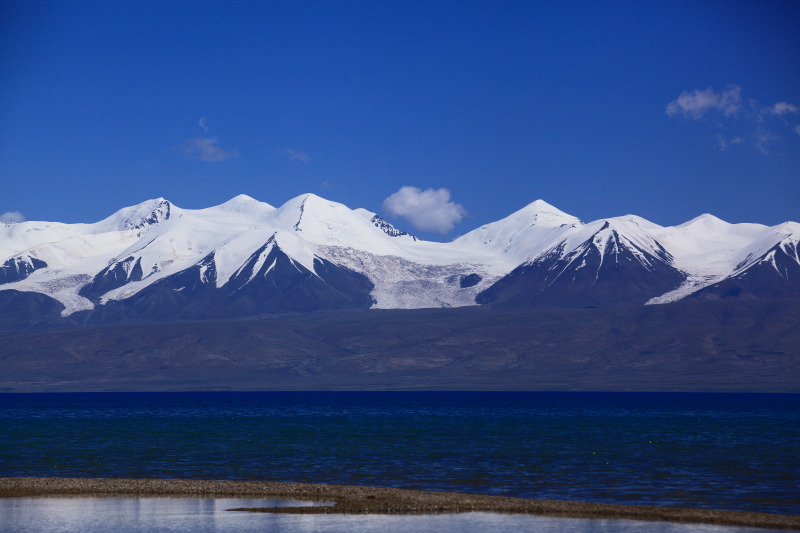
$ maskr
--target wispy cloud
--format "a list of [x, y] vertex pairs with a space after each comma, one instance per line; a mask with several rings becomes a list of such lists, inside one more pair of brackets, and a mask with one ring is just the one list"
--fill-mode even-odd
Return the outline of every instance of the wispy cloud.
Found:
[[794, 130], [799, 136], [800, 134], [800, 125], [796, 125], [794, 128]]
[[176, 147], [175, 150], [185, 158], [211, 162], [216, 162], [225, 160], [234, 157], [238, 157], [238, 152], [234, 151], [225, 151], [217, 145], [217, 138], [212, 138], [201, 137], [187, 140], [186, 144]]
[[766, 156], [770, 156], [769, 148], [769, 144], [779, 139], [779, 137], [763, 127], [759, 124], [756, 131], [755, 138], [755, 148], [761, 153]]
[[0, 223], [20, 223], [26, 220], [25, 216], [19, 211], [11, 211], [0, 214]]
[[324, 189], [330, 189], [334, 188], [334, 185], [331, 183], [327, 181], [324, 181], [320, 183], [319, 186]]
[[796, 106], [786, 102], [779, 102], [764, 111], [773, 115], [784, 115], [792, 113], [799, 113], [800, 109]]
[[715, 110], [720, 112], [727, 117], [735, 114], [742, 107], [741, 88], [737, 85], [729, 85], [724, 91], [717, 93], [711, 88], [702, 91], [695, 89], [691, 92], [685, 91], [675, 100], [666, 105], [666, 113], [670, 116], [681, 114], [685, 117], [697, 120], [703, 117], [707, 112]]
[[[752, 141], [752, 145], [764, 156], [770, 156], [769, 145], [781, 138], [768, 128], [773, 127], [791, 127], [788, 120], [789, 115], [800, 113], [800, 107], [785, 101], [779, 102], [769, 107], [761, 107], [757, 101], [752, 99], [748, 100], [748, 106], [743, 108], [742, 102], [741, 89], [738, 85], [729, 85], [725, 90], [718, 93], [711, 88], [702, 91], [697, 89], [691, 92], [685, 91], [675, 100], [666, 105], [666, 112], [669, 117], [680, 116], [687, 119], [699, 120], [707, 116], [713, 119], [714, 126], [718, 131], [731, 125], [734, 121], [743, 120], [745, 124], [749, 123], [752, 133], [744, 136]], [[729, 139], [721, 132], [713, 135], [718, 148], [723, 152], [734, 144], [743, 144], [746, 140], [740, 135]], [[800, 125], [791, 129], [800, 134]]]
[[725, 151], [730, 145], [736, 144], [740, 144], [746, 142], [740, 137], [735, 137], [728, 140], [721, 134], [718, 134], [714, 137], [717, 139], [718, 145], [721, 151]]
[[289, 149], [287, 148], [282, 151], [283, 154], [288, 156], [291, 160], [295, 161], [299, 161], [305, 163], [307, 163], [311, 160], [308, 154], [302, 151]]
[[419, 231], [430, 231], [444, 234], [453, 229], [455, 224], [461, 221], [467, 212], [464, 207], [450, 200], [451, 194], [449, 190], [442, 188], [436, 190], [431, 188], [424, 191], [418, 188], [410, 186], [405, 186], [384, 200], [383, 205], [385, 212], [391, 216], [405, 218]]
[[198, 122], [198, 126], [204, 129], [204, 132], [208, 133], [209, 129], [207, 125], [207, 117], [201, 117]]

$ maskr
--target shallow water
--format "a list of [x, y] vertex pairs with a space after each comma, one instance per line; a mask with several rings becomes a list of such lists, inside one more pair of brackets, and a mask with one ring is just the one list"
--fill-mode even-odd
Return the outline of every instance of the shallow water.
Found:
[[168, 393], [0, 394], [0, 476], [135, 477], [261, 480], [356, 484], [612, 503], [671, 505], [800, 514], [800, 395], [726, 394], [582, 393]]
[[230, 512], [225, 509], [244, 506], [273, 506], [288, 503], [270, 500], [173, 498], [16, 498], [0, 499], [0, 530], [4, 533], [185, 533], [225, 533], [229, 532], [244, 533], [359, 533], [363, 532], [422, 533], [484, 533], [488, 532], [587, 533], [629, 533], [645, 531], [659, 533], [766, 533], [764, 529], [623, 520], [572, 519], [486, 513], [469, 513], [454, 515], [405, 516], [369, 515], [364, 516], [342, 515], [285, 515]]

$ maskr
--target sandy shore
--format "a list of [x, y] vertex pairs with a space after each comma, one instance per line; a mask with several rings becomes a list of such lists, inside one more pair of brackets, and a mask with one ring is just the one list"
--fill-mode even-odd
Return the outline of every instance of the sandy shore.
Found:
[[609, 518], [684, 522], [800, 530], [800, 515], [787, 515], [687, 508], [619, 505], [550, 500], [533, 500], [462, 493], [421, 491], [374, 487], [271, 482], [203, 480], [48, 478], [6, 478], [0, 478], [0, 497], [60, 495], [194, 496], [232, 496], [334, 502], [334, 506], [255, 508], [240, 508], [235, 511], [301, 514], [423, 514], [472, 512], [476, 511], [554, 516], [576, 518]]

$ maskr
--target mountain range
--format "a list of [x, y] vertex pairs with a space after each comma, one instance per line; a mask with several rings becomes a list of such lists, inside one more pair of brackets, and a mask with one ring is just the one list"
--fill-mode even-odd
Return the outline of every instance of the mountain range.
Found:
[[77, 325], [159, 321], [223, 319], [326, 310], [439, 308], [484, 305], [494, 309], [615, 307], [670, 303], [680, 300], [800, 299], [800, 224], [791, 221], [770, 227], [758, 224], [729, 224], [707, 213], [678, 226], [663, 227], [631, 214], [585, 223], [539, 199], [500, 221], [482, 226], [448, 243], [428, 242], [398, 229], [376, 214], [304, 193], [277, 208], [243, 195], [217, 206], [198, 210], [181, 209], [162, 197], [122, 209], [94, 225], [47, 222], [0, 223], [0, 319], [46, 324], [66, 320]]

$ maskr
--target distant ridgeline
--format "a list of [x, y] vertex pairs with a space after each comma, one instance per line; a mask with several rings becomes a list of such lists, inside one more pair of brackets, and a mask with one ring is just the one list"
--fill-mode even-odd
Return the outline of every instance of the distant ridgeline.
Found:
[[676, 227], [662, 227], [632, 215], [584, 223], [539, 199], [502, 220], [478, 228], [449, 243], [427, 242], [398, 229], [374, 213], [305, 194], [277, 208], [241, 195], [219, 206], [198, 210], [184, 210], [163, 199], [148, 200], [91, 225], [44, 222], [0, 223], [0, 332], [52, 326], [187, 320], [225, 319], [326, 310], [439, 308], [484, 305], [496, 309], [640, 306], [685, 300], [800, 299], [800, 224], [790, 221], [770, 228], [759, 224], [730, 224], [706, 214]]

